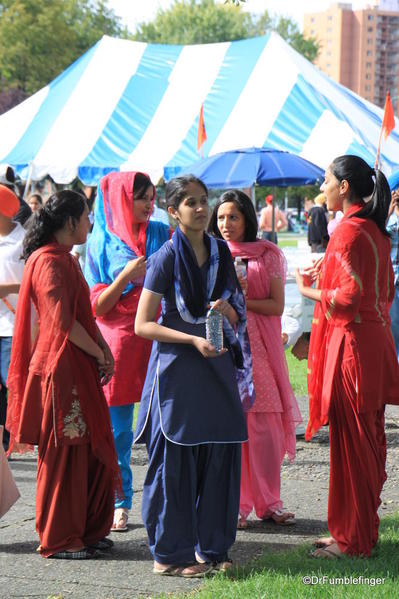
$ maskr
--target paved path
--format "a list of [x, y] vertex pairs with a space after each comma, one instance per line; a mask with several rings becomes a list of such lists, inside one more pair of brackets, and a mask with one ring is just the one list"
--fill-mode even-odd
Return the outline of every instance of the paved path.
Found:
[[[116, 544], [111, 554], [105, 555], [97, 560], [82, 562], [47, 560], [42, 558], [35, 552], [38, 542], [34, 527], [34, 506], [36, 459], [34, 454], [17, 457], [10, 463], [21, 494], [20, 500], [0, 522], [0, 599], [27, 598], [45, 599], [49, 597], [81, 599], [132, 599], [138, 597], [154, 597], [163, 592], [172, 594], [182, 591], [189, 591], [199, 586], [200, 582], [173, 578], [158, 577], [152, 574], [152, 561], [147, 547], [146, 536], [140, 516], [141, 491], [146, 468], [146, 455], [142, 446], [133, 449], [133, 460], [136, 492], [130, 530], [126, 533], [112, 534]], [[298, 522], [295, 527], [279, 527], [273, 524], [254, 521], [248, 530], [238, 532], [236, 543], [231, 552], [231, 557], [237, 562], [243, 564], [262, 553], [265, 548], [278, 549], [292, 547], [311, 540], [317, 534], [326, 530], [326, 516], [328, 481], [328, 431], [321, 430], [311, 445], [299, 439], [297, 459], [294, 464], [284, 463], [282, 473], [282, 495], [286, 506], [296, 512]], [[389, 408], [387, 414], [388, 461], [387, 466], [388, 480], [384, 488], [381, 515], [399, 510], [399, 409]], [[300, 399], [301, 412], [306, 413], [306, 402]]]

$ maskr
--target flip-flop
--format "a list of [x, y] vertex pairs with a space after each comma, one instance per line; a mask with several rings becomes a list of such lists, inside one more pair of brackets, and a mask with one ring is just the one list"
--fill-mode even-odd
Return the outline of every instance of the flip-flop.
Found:
[[154, 567], [153, 568], [153, 573], [162, 576], [181, 576], [181, 573], [185, 567], [185, 566], [168, 565], [165, 569], [158, 569]]
[[114, 521], [111, 528], [111, 532], [126, 532], [128, 529], [128, 510], [125, 508], [116, 508], [114, 514]]
[[311, 551], [311, 556], [317, 559], [341, 559], [342, 557], [342, 553], [337, 553], [332, 550], [332, 547], [335, 545], [337, 548], [337, 543], [333, 543], [333, 544], [327, 547], [321, 547]]
[[184, 578], [201, 578], [206, 576], [212, 572], [214, 568], [213, 564], [208, 562], [198, 563], [188, 566], [182, 569], [181, 573], [179, 575]]

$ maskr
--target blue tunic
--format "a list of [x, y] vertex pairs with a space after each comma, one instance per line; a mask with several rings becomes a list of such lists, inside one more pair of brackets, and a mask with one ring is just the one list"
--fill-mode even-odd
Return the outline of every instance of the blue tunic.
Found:
[[[170, 442], [182, 445], [194, 445], [208, 443], [240, 443], [247, 440], [247, 431], [237, 386], [233, 361], [230, 352], [215, 358], [205, 358], [191, 345], [158, 342], [154, 341], [143, 391], [135, 434], [135, 442], [145, 442], [145, 433], [151, 413], [151, 402], [156, 402], [158, 406], [162, 433]], [[171, 242], [167, 242], [149, 259], [144, 286], [145, 289], [163, 296], [160, 324], [173, 329], [205, 338], [205, 324], [194, 324], [183, 321], [176, 307], [174, 283], [174, 248]], [[201, 268], [205, 286], [208, 267], [207, 261]]]

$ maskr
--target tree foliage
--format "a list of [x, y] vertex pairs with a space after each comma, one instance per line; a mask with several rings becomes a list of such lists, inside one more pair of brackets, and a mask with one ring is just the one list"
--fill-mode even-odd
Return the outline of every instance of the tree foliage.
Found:
[[0, 0], [0, 91], [4, 92], [12, 88], [16, 88], [28, 94], [33, 93], [48, 83], [99, 40], [104, 33], [121, 37], [127, 34], [122, 28], [118, 19], [103, 0], [94, 2], [89, 0]]
[[242, 0], [226, 0], [224, 4], [217, 3], [213, 0], [175, 0], [174, 4], [167, 10], [159, 9], [154, 20], [148, 23], [142, 23], [138, 26], [134, 39], [151, 43], [192, 44], [232, 41], [263, 35], [271, 31], [275, 31], [309, 60], [314, 60], [318, 53], [318, 44], [314, 38], [306, 39], [300, 31], [296, 23], [287, 17], [271, 16], [267, 10], [260, 16], [255, 16], [242, 10]]

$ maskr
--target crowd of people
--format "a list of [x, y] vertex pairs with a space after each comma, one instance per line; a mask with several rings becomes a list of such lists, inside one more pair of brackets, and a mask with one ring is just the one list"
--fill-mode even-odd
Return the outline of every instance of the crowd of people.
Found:
[[[146, 444], [148, 467], [143, 489], [142, 512], [155, 574], [200, 578], [214, 570], [227, 571], [232, 565], [228, 553], [235, 540], [237, 528], [247, 528], [252, 509], [260, 520], [272, 519], [278, 526], [295, 526], [295, 514], [284, 508], [281, 498], [281, 467], [284, 457], [295, 460], [296, 427], [302, 420], [289, 379], [281, 327], [287, 261], [274, 239], [259, 238], [257, 217], [251, 199], [240, 190], [225, 191], [210, 214], [207, 187], [192, 175], [174, 178], [166, 185], [166, 203], [174, 231], [166, 223], [151, 219], [156, 189], [145, 173], [112, 173], [100, 180], [83, 273], [71, 248], [84, 244], [91, 226], [85, 194], [69, 190], [54, 193], [45, 203], [30, 197], [33, 214], [26, 229], [14, 221], [21, 204], [10, 188], [0, 185], [0, 297], [1, 417], [11, 438], [4, 440], [9, 453], [34, 445], [38, 447], [36, 526], [43, 558], [88, 559], [113, 546], [109, 533], [126, 531], [133, 498], [132, 442]], [[326, 172], [319, 207], [345, 215], [329, 236], [325, 218], [325, 234], [313, 241], [325, 254], [309, 268], [296, 274], [299, 291], [315, 303], [308, 362], [309, 414], [306, 437], [309, 441], [321, 426], [329, 425], [331, 452], [328, 528], [332, 536], [316, 540], [315, 558], [335, 558], [346, 555], [369, 556], [378, 539], [380, 495], [385, 478], [384, 404], [399, 404], [399, 366], [390, 324], [398, 312], [389, 233], [398, 235], [398, 196], [391, 196], [385, 176], [354, 155], [336, 158]], [[223, 349], [217, 350], [206, 337], [206, 320], [210, 304], [223, 318]], [[134, 404], [140, 402], [133, 437]], [[391, 245], [397, 268], [397, 241]], [[267, 233], [264, 213], [259, 227]], [[245, 265], [244, 272], [235, 267], [236, 260]], [[325, 216], [314, 212], [312, 223]]]

